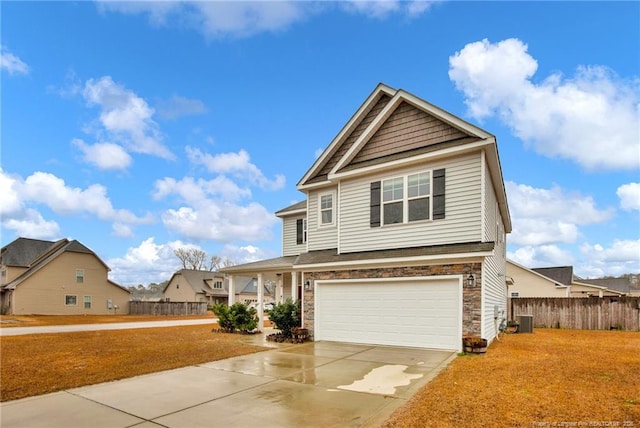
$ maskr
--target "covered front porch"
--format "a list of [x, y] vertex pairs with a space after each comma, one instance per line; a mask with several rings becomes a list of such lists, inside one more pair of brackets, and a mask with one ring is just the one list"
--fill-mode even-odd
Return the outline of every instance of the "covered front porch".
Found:
[[272, 259], [263, 260], [240, 265], [233, 266], [222, 268], [219, 272], [224, 274], [227, 280], [228, 286], [228, 301], [229, 307], [237, 301], [239, 292], [238, 288], [244, 285], [237, 282], [237, 278], [249, 277], [252, 278], [257, 278], [257, 305], [256, 309], [258, 313], [260, 327], [264, 325], [264, 309], [265, 297], [264, 293], [265, 285], [269, 280], [275, 284], [273, 300], [275, 304], [281, 303], [290, 298], [294, 301], [300, 301], [302, 294], [302, 286], [303, 280], [301, 272], [294, 270], [293, 264], [298, 256], [285, 256]]

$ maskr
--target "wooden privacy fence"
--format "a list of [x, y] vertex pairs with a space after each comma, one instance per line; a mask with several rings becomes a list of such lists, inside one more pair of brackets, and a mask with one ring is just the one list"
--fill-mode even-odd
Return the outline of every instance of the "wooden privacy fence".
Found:
[[130, 301], [130, 315], [203, 315], [207, 314], [207, 302], [160, 302], [138, 301]]
[[640, 297], [590, 297], [586, 298], [510, 298], [511, 319], [517, 320], [518, 315], [532, 315], [534, 327], [563, 328], [593, 330], [604, 330], [617, 329], [635, 331], [640, 330]]

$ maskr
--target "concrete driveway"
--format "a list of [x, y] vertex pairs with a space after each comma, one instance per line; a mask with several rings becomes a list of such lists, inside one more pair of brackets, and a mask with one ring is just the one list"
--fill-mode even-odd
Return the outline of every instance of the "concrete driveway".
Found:
[[360, 427], [377, 426], [455, 358], [456, 352], [327, 342], [312, 342], [298, 345], [281, 345], [276, 349], [199, 365], [7, 402], [0, 404], [0, 424], [3, 428], [26, 427], [138, 427], [142, 428], [163, 427]]

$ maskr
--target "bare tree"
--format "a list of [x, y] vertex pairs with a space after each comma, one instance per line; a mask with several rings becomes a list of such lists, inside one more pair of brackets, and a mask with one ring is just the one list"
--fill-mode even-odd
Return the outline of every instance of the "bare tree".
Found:
[[234, 266], [236, 263], [232, 261], [227, 257], [223, 258], [217, 255], [212, 255], [210, 261], [209, 270], [212, 271], [217, 271], [223, 268], [231, 266]]
[[199, 270], [203, 270], [205, 262], [207, 256], [205, 252], [201, 250], [193, 248], [179, 248], [174, 250], [174, 254], [178, 257], [181, 262], [184, 269]]

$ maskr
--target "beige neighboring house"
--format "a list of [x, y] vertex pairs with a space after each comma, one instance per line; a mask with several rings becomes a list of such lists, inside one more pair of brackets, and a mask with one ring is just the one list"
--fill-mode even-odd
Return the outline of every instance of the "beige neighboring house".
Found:
[[200, 270], [181, 269], [173, 274], [163, 291], [163, 297], [166, 301], [177, 302], [206, 302], [210, 305], [214, 305], [220, 303], [228, 303], [228, 293], [224, 276], [216, 272]]
[[509, 279], [508, 284], [509, 297], [513, 298], [522, 297], [570, 297], [570, 286], [547, 276], [532, 269], [530, 269], [511, 260], [507, 260], [506, 265], [506, 274]]
[[509, 298], [545, 297], [584, 297], [597, 296], [601, 297], [610, 296], [618, 296], [626, 294], [615, 290], [608, 289], [607, 287], [579, 282], [574, 279], [573, 270], [573, 266], [568, 266], [537, 268], [530, 269], [511, 260], [507, 260], [506, 270], [508, 279]]
[[579, 279], [575, 282], [582, 285], [586, 285], [603, 287], [611, 291], [616, 291], [631, 296], [640, 296], [640, 284], [639, 275], [636, 274], [629, 277], [613, 278]]
[[109, 267], [91, 250], [77, 240], [62, 239], [56, 242], [23, 238], [19, 238], [0, 249], [0, 280], [1, 306], [3, 313], [18, 315], [38, 314], [47, 315], [65, 315], [84, 314], [88, 315], [129, 314], [130, 291], [108, 279]]
[[[288, 297], [301, 300], [303, 325], [314, 340], [455, 350], [461, 349], [463, 335], [478, 335], [492, 342], [498, 332], [495, 316], [506, 318], [507, 290], [505, 277], [506, 235], [512, 228], [495, 136], [406, 91], [379, 84], [350, 118], [296, 185], [304, 200], [276, 212], [282, 223], [282, 257], [222, 268], [229, 281], [230, 300], [235, 297], [235, 290], [244, 285], [236, 282], [238, 276], [257, 278], [258, 302], [265, 300], [263, 286], [268, 280], [275, 283], [275, 301]], [[264, 315], [258, 304], [260, 319]]]

